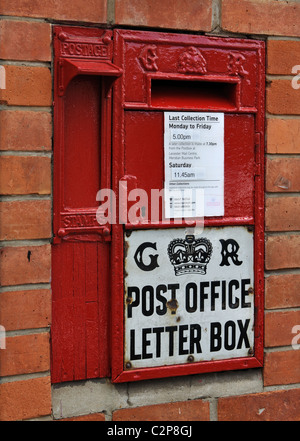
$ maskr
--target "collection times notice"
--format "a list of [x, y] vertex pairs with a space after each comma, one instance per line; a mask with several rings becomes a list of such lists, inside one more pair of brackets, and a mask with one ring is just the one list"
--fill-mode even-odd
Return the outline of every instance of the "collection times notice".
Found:
[[187, 112], [164, 112], [164, 151], [165, 173], [165, 218], [180, 218], [210, 216], [224, 216], [224, 113]]

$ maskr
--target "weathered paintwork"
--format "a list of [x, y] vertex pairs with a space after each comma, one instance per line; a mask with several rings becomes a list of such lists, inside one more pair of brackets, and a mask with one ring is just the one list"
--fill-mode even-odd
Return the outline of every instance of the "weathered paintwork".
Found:
[[95, 29], [85, 29], [69, 27], [55, 27], [54, 32], [55, 77], [54, 82], [54, 183], [52, 269], [53, 320], [51, 330], [51, 377], [53, 383], [108, 376], [110, 372], [109, 353], [109, 329], [110, 251], [111, 229], [109, 224], [100, 226], [96, 220], [97, 207], [96, 194], [100, 188], [110, 188], [111, 172], [111, 91], [113, 82], [121, 73], [120, 69], [112, 64], [112, 32]]
[[[196, 35], [67, 27], [54, 28], [54, 180], [52, 276], [53, 318], [51, 333], [52, 355], [51, 374], [53, 382], [111, 376], [112, 382], [119, 382], [262, 366], [263, 360], [263, 271], [264, 249], [264, 195], [263, 191], [264, 169], [264, 43], [256, 40], [210, 37]], [[205, 227], [245, 226], [253, 231], [254, 249], [254, 347], [250, 355], [229, 359], [202, 361], [189, 359], [188, 363], [136, 368], [129, 366], [124, 354], [125, 234], [141, 229], [181, 227], [186, 223], [174, 225], [173, 221], [162, 222], [161, 216], [155, 224], [141, 220], [133, 225], [128, 222], [119, 199], [120, 181], [129, 189], [143, 188], [149, 197], [149, 212], [151, 189], [162, 189], [164, 184], [164, 143], [163, 139], [164, 111], [223, 112], [225, 117], [224, 146], [224, 199], [225, 211], [224, 216], [204, 218]], [[104, 188], [113, 188], [121, 218], [114, 224], [99, 225], [96, 218], [97, 209], [96, 192]], [[134, 203], [128, 201], [127, 210]]]
[[[124, 298], [125, 312], [124, 322], [125, 330], [125, 341], [124, 345], [125, 367], [130, 363], [130, 369], [139, 368], [177, 365], [187, 363], [192, 356], [194, 363], [202, 361], [221, 360], [252, 356], [254, 340], [254, 317], [253, 284], [254, 280], [253, 249], [253, 234], [246, 226], [208, 227], [199, 234], [189, 235], [189, 229], [183, 228], [133, 230], [128, 238], [125, 234], [126, 253], [125, 258], [125, 294]], [[227, 247], [237, 252], [227, 254]]]
[[[113, 132], [113, 160], [112, 164], [113, 188], [117, 189], [119, 179], [130, 176], [136, 187], [145, 189], [149, 199], [148, 212], [149, 214], [152, 188], [162, 189], [164, 185], [164, 111], [174, 111], [223, 112], [225, 116], [224, 148], [225, 216], [204, 218], [204, 227], [247, 226], [254, 234], [254, 346], [246, 356], [217, 360], [198, 361], [194, 358], [186, 363], [152, 367], [150, 359], [148, 367], [135, 367], [124, 355], [124, 325], [126, 306], [125, 280], [128, 276], [128, 268], [124, 272], [124, 227], [117, 224], [112, 227], [112, 253], [113, 265], [112, 284], [114, 288], [112, 300], [112, 381], [119, 382], [214, 371], [260, 367], [263, 362], [263, 290], [264, 222], [263, 215], [264, 199], [263, 195], [264, 74], [264, 45], [261, 41], [163, 33], [116, 30], [114, 34], [115, 54], [114, 63], [122, 69], [123, 75], [116, 82], [114, 88]], [[163, 221], [161, 213], [160, 222], [141, 221], [133, 225], [127, 222], [125, 232], [141, 229], [165, 229], [186, 225], [175, 225], [173, 221]], [[134, 273], [129, 276], [134, 280]]]

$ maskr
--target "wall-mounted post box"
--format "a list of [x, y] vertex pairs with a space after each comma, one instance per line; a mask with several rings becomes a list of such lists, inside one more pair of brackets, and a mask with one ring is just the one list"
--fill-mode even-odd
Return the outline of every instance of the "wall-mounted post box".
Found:
[[[264, 45], [259, 41], [124, 31], [115, 31], [115, 62], [124, 72], [114, 85], [113, 130], [113, 184], [116, 192], [121, 180], [128, 180], [128, 200], [126, 213], [140, 209], [133, 222], [128, 216], [123, 225], [117, 222], [113, 227], [112, 246], [113, 259], [112, 326], [113, 337], [112, 356], [112, 378], [115, 382], [262, 366], [263, 248], [263, 134], [264, 102]], [[154, 212], [156, 191], [164, 189], [160, 212]], [[205, 228], [193, 228], [190, 223], [203, 213]], [[136, 199], [129, 193], [135, 189], [144, 189], [148, 198]], [[197, 213], [197, 189], [200, 196], [200, 211]]]
[[[120, 30], [104, 33], [89, 29], [81, 30], [56, 29], [56, 63], [55, 122], [57, 129], [55, 141], [55, 162], [54, 273], [54, 381], [110, 375], [113, 382], [120, 382], [263, 366], [263, 304], [264, 210], [263, 176], [264, 130], [264, 42], [252, 40]], [[64, 325], [72, 336], [72, 351], [64, 333]], [[72, 324], [64, 324], [62, 310], [69, 316]], [[82, 359], [80, 373], [76, 357]], [[79, 317], [79, 329], [73, 322]], [[86, 360], [91, 360], [90, 374]], [[74, 334], [81, 336], [77, 342]]]

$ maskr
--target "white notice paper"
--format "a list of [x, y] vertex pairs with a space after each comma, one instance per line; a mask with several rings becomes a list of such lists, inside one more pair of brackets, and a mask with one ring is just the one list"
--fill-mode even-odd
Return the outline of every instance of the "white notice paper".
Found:
[[165, 172], [165, 218], [180, 218], [210, 216], [224, 216], [224, 113], [188, 112], [164, 112], [164, 150]]

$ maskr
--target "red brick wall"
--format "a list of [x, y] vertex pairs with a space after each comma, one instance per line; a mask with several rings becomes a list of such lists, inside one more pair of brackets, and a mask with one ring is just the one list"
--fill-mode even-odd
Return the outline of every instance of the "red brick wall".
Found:
[[[6, 349], [0, 349], [0, 420], [23, 420], [42, 417], [52, 418], [49, 339], [51, 322], [51, 232], [52, 186], [51, 180], [52, 138], [52, 57], [51, 26], [62, 22], [84, 26], [119, 26], [196, 32], [265, 39], [267, 50], [266, 134], [266, 185], [265, 336], [265, 365], [263, 371], [263, 391], [255, 393], [219, 397], [216, 401], [216, 410], [212, 412], [207, 398], [169, 403], [162, 405], [116, 408], [111, 417], [113, 421], [128, 420], [300, 420], [300, 351], [292, 348], [293, 328], [300, 323], [300, 90], [292, 88], [292, 67], [300, 64], [300, 3], [295, 1], [257, 0], [192, 0], [185, 2], [178, 0], [100, 0], [40, 1], [2, 0], [0, 7], [0, 57], [6, 73], [6, 88], [0, 91], [0, 190], [2, 197], [0, 204], [0, 238], [2, 242], [0, 268], [0, 324], [6, 330]], [[103, 420], [108, 417], [100, 412], [72, 419]]]

